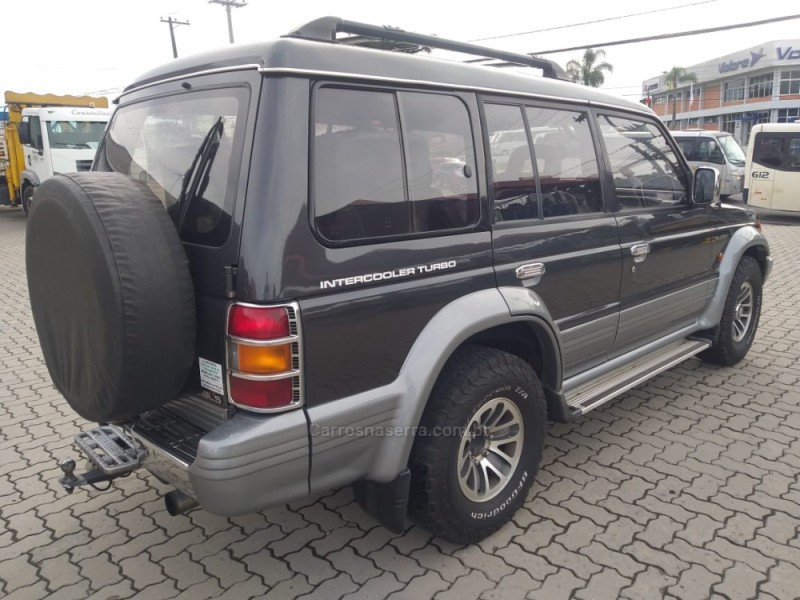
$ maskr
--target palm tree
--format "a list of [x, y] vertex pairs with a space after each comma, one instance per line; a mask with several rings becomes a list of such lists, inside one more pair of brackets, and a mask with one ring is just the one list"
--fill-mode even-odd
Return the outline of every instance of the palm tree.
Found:
[[[688, 72], [685, 68], [675, 66], [665, 75], [665, 84], [668, 90], [674, 90], [679, 83], [689, 82], [693, 84], [697, 83], [697, 78], [695, 74]], [[672, 126], [676, 127], [676, 103], [673, 93], [672, 98]]]
[[605, 79], [602, 71], [613, 72], [613, 65], [607, 62], [596, 63], [604, 58], [606, 53], [601, 49], [595, 50], [588, 47], [584, 53], [581, 61], [571, 60], [566, 64], [566, 71], [571, 80], [577, 83], [581, 83], [586, 86], [599, 87], [603, 84]]

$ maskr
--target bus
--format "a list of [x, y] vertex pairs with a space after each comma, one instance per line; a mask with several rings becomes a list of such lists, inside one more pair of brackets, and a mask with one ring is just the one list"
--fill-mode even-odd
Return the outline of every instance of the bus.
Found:
[[743, 196], [745, 203], [755, 208], [783, 211], [800, 212], [800, 123], [766, 123], [753, 126], [750, 137], [747, 155]]

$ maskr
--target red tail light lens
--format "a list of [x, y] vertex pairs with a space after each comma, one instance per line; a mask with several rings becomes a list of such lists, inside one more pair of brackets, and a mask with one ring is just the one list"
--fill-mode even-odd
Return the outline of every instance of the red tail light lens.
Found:
[[300, 324], [297, 304], [292, 303], [279, 306], [267, 306], [232, 304], [228, 313], [227, 334], [228, 399], [235, 405], [258, 412], [276, 412], [292, 409], [302, 405], [302, 360]]
[[258, 409], [275, 409], [289, 406], [293, 399], [293, 391], [292, 378], [264, 381], [244, 379], [236, 376], [230, 376], [230, 391], [237, 404]]
[[236, 304], [232, 306], [229, 316], [228, 333], [233, 336], [258, 340], [271, 340], [290, 336], [289, 316], [285, 308], [281, 307], [254, 307]]

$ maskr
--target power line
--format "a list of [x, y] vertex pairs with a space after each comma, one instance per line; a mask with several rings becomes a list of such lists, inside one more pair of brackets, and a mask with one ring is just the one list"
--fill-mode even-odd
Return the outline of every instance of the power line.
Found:
[[209, 0], [209, 3], [216, 3], [225, 6], [227, 15], [229, 38], [230, 43], [233, 44], [234, 40], [231, 13], [231, 7], [236, 8], [245, 6], [247, 3], [243, 0]]
[[670, 11], [700, 5], [717, 2], [719, 0], [704, 0], [696, 2], [670, 7], [639, 12], [576, 23], [551, 27], [528, 31], [481, 38], [473, 39], [468, 41], [473, 42], [493, 40], [532, 34], [569, 28], [592, 24], [600, 23], [634, 17]]
[[584, 45], [528, 53], [532, 56], [539, 56], [545, 54], [551, 54], [600, 47], [604, 47], [659, 40], [717, 32], [762, 25], [785, 21], [800, 18], [800, 14], [778, 17], [756, 21], [696, 30], [636, 38]]
[[174, 32], [174, 27], [178, 25], [190, 25], [189, 21], [179, 21], [175, 19], [174, 20], [171, 16], [166, 19], [162, 18], [159, 20], [163, 23], [168, 23], [169, 25], [173, 54], [174, 59], [178, 57], [176, 42]]

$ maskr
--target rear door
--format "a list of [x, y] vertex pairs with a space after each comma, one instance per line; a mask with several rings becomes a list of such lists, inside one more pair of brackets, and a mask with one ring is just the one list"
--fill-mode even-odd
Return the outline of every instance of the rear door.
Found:
[[222, 130], [207, 175], [196, 197], [192, 199], [180, 234], [188, 259], [197, 301], [197, 336], [198, 360], [193, 369], [187, 392], [224, 407], [225, 321], [232, 281], [228, 271], [238, 263], [240, 233], [255, 118], [262, 79], [257, 72], [238, 71], [197, 77], [169, 82], [126, 95], [115, 113], [98, 156], [96, 169], [119, 171], [148, 184], [177, 223], [178, 203], [184, 175], [189, 169], [206, 135], [218, 119], [222, 118]]
[[679, 158], [666, 133], [650, 118], [601, 111], [597, 116], [617, 201], [616, 209], [622, 253], [622, 278], [620, 292], [620, 321], [611, 355], [618, 355], [692, 324], [710, 297], [715, 281], [712, 238], [714, 223], [713, 207], [692, 205], [689, 192], [690, 172]]
[[526, 286], [541, 297], [560, 330], [565, 378], [606, 360], [617, 330], [620, 277], [620, 251], [616, 220], [606, 206], [588, 108], [541, 103], [522, 104], [500, 99], [487, 99], [483, 104], [488, 140], [498, 131], [524, 129], [528, 137], [514, 148], [496, 147], [489, 143], [492, 179], [490, 188], [493, 196], [493, 240], [495, 267], [499, 286]]

